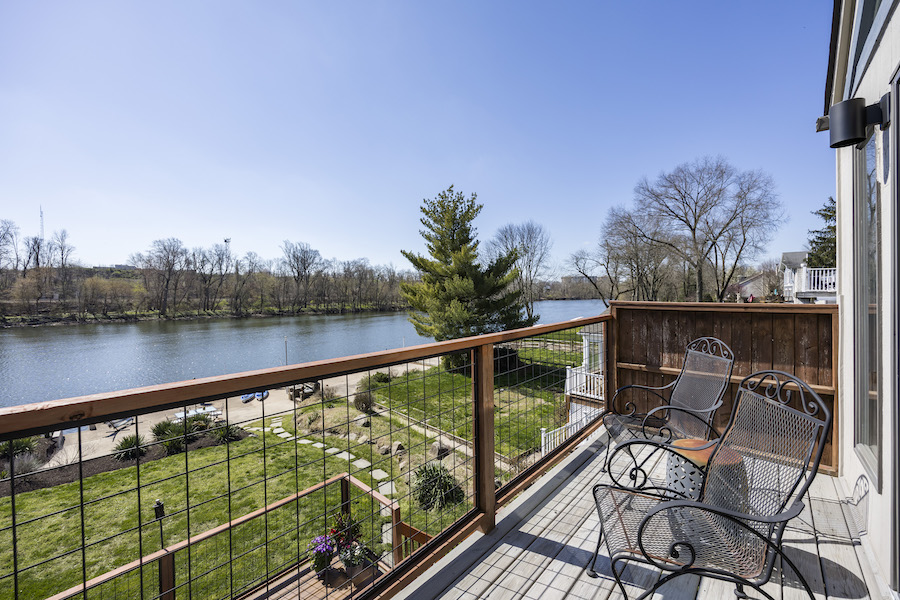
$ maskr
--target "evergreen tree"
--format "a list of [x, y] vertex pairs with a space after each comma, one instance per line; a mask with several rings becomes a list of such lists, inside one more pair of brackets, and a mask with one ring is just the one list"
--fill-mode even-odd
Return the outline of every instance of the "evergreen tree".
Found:
[[534, 321], [523, 316], [524, 305], [520, 292], [512, 285], [517, 275], [514, 265], [517, 256], [515, 251], [502, 254], [484, 266], [479, 262], [476, 232], [472, 223], [484, 205], [476, 203], [475, 193], [468, 198], [451, 186], [433, 199], [425, 199], [421, 211], [424, 215], [420, 220], [426, 229], [419, 231], [426, 241], [430, 258], [407, 251], [401, 251], [420, 274], [421, 282], [401, 284], [401, 293], [413, 309], [410, 320], [420, 335], [429, 336], [439, 341], [506, 330], [531, 325]]
[[822, 229], [809, 231], [809, 236], [810, 251], [807, 258], [807, 265], [814, 268], [823, 267], [836, 267], [836, 204], [833, 197], [829, 197], [824, 206], [813, 213], [825, 221], [826, 226]]

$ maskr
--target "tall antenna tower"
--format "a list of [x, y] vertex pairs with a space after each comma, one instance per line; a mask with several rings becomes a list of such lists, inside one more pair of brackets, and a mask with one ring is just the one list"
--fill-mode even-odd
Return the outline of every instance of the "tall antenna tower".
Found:
[[40, 206], [40, 237], [42, 241], [45, 239], [44, 232], [44, 217], [43, 213], [42, 206]]

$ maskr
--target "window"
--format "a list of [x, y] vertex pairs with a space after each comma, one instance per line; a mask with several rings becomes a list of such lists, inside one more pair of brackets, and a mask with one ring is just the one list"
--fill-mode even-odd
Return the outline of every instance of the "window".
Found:
[[854, 219], [857, 227], [855, 248], [856, 256], [855, 282], [856, 294], [855, 330], [857, 336], [855, 426], [855, 449], [876, 486], [880, 488], [882, 412], [882, 307], [881, 294], [883, 287], [881, 272], [882, 249], [881, 204], [881, 192], [878, 180], [876, 138], [873, 134], [863, 148], [856, 149]]

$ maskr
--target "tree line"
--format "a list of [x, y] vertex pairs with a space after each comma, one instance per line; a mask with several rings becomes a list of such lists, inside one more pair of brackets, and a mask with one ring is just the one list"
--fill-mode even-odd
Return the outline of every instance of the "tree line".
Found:
[[131, 254], [127, 266], [88, 268], [73, 262], [74, 248], [65, 230], [57, 231], [48, 240], [37, 236], [21, 237], [15, 222], [0, 219], [0, 315], [69, 315], [118, 317], [136, 313], [152, 313], [162, 317], [216, 314], [243, 316], [251, 314], [296, 314], [304, 312], [345, 312], [398, 310], [407, 307], [400, 294], [400, 283], [417, 278], [413, 272], [399, 270], [392, 266], [371, 265], [366, 258], [350, 260], [326, 259], [307, 243], [286, 241], [281, 245], [282, 256], [267, 260], [252, 251], [239, 257], [232, 252], [228, 241], [205, 248], [188, 248], [177, 238], [154, 240], [146, 251]]

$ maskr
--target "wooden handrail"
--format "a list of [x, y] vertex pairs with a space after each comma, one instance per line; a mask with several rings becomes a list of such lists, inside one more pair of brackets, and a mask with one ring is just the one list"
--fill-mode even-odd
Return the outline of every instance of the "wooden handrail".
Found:
[[[399, 520], [399, 505], [397, 501], [389, 499], [348, 473], [344, 472], [271, 504], [201, 533], [152, 553], [94, 578], [84, 583], [54, 595], [46, 600], [64, 600], [116, 578], [128, 572], [149, 564], [171, 558], [178, 552], [280, 508], [337, 482], [348, 482], [383, 505], [390, 508], [398, 521], [393, 523], [393, 528], [401, 532], [408, 531], [422, 533]], [[163, 582], [161, 577], [160, 593], [164, 596], [169, 591], [174, 589], [174, 569], [165, 577], [171, 581]], [[349, 498], [342, 498], [342, 506], [349, 502]]]
[[324, 379], [349, 373], [385, 367], [450, 353], [471, 350], [475, 348], [607, 321], [612, 316], [606, 314], [595, 317], [581, 318], [559, 323], [537, 326], [441, 342], [429, 343], [411, 347], [247, 372], [144, 387], [116, 392], [97, 394], [12, 407], [0, 408], [0, 440], [9, 439], [15, 434], [22, 437], [34, 431], [51, 427], [70, 428], [74, 421], [99, 422], [120, 416], [129, 416], [167, 409], [206, 400], [237, 396], [250, 391], [282, 387], [300, 382]]

